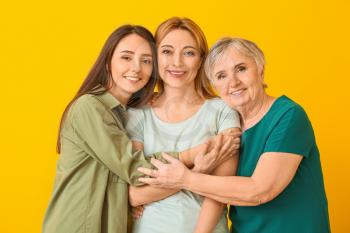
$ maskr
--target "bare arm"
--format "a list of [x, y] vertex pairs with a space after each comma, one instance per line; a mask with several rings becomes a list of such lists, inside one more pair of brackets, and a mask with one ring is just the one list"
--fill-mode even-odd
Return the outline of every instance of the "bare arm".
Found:
[[[217, 177], [198, 174], [190, 175], [184, 182], [184, 187], [194, 192], [201, 192], [204, 196], [209, 196], [215, 200], [234, 205], [257, 205], [268, 202], [276, 197], [283, 191], [293, 178], [302, 159], [302, 156], [294, 154], [284, 153], [270, 152], [262, 155], [258, 162], [256, 169], [251, 177]], [[197, 182], [204, 179], [206, 180], [205, 184], [203, 186], [203, 182], [199, 184]]]
[[[169, 189], [157, 188], [147, 185], [143, 186], [129, 186], [129, 201], [130, 205], [134, 207], [146, 204], [160, 200], [161, 200], [174, 194], [178, 192], [181, 189]], [[139, 142], [133, 141], [133, 146], [135, 149], [139, 149], [143, 150], [144, 148], [144, 144]]]
[[303, 157], [297, 154], [274, 152], [263, 153], [258, 162], [256, 169], [251, 177], [225, 176], [221, 177], [194, 173], [183, 167], [183, 165], [169, 156], [165, 156], [171, 164], [162, 164], [156, 163], [158, 170], [139, 168], [140, 171], [155, 178], [140, 178], [139, 181], [160, 187], [180, 187], [209, 197], [221, 202], [236, 205], [240, 205], [253, 206], [268, 202], [273, 199], [283, 191], [290, 182], [294, 176]]
[[[203, 202], [198, 221], [194, 233], [208, 233], [213, 232], [226, 206], [227, 205], [207, 197]], [[238, 152], [237, 155], [231, 159], [225, 162], [216, 169], [213, 173], [213, 175], [218, 176], [231, 176], [236, 174], [237, 167], [238, 161]]]
[[[179, 160], [187, 166], [192, 167], [194, 159], [200, 160], [198, 170], [202, 172], [206, 170], [211, 170], [211, 168], [216, 166], [229, 158], [232, 158], [233, 151], [237, 151], [239, 142], [236, 137], [241, 133], [235, 132], [234, 137], [231, 135], [223, 135], [221, 134], [217, 136], [213, 140], [208, 143], [202, 144], [200, 145], [180, 153]], [[137, 206], [142, 205], [161, 200], [174, 194], [180, 190], [180, 188], [170, 189], [153, 187], [149, 186], [143, 186], [139, 187], [129, 186], [129, 201], [132, 206]], [[139, 149], [143, 150], [143, 144], [139, 142], [133, 142], [133, 146], [135, 149]], [[207, 151], [209, 146], [211, 150], [207, 155], [203, 156]], [[187, 164], [183, 161], [187, 160]]]

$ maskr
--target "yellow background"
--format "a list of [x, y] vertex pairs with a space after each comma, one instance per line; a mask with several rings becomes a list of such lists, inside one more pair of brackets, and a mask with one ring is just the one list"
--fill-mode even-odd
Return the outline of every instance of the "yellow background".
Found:
[[74, 94], [92, 65], [108, 35], [117, 27], [124, 23], [141, 24], [153, 31], [160, 22], [174, 15], [190, 17], [200, 25], [206, 34], [210, 45], [222, 36], [229, 35], [244, 37], [257, 42], [265, 53], [267, 58], [266, 81], [269, 85], [268, 92], [276, 97], [284, 93], [304, 106], [313, 124], [320, 150], [327, 194], [329, 202], [330, 219], [333, 233], [350, 232], [350, 222], [348, 214], [350, 208], [349, 165], [350, 160], [349, 145], [349, 105], [350, 31], [350, 3], [346, 0], [321, 0], [309, 1], [305, 0], [283, 1], [193, 1], [187, 0], [165, 1], [97, 1], [93, 2], [65, 0], [61, 1], [2, 1], [0, 5], [0, 65], [1, 88], [0, 141], [1, 158], [0, 165], [0, 233], [22, 232], [29, 233], [40, 232], [42, 220], [51, 193], [55, 172], [56, 161], [55, 146], [58, 123], [64, 107]]

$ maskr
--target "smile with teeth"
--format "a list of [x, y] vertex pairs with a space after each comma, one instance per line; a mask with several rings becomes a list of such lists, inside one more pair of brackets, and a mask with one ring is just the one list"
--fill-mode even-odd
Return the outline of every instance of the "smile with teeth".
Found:
[[135, 76], [124, 76], [124, 78], [126, 78], [128, 80], [136, 82], [137, 81], [141, 80], [139, 77]]
[[240, 89], [235, 91], [230, 92], [230, 95], [239, 95], [244, 91], [246, 90], [244, 89]]
[[186, 71], [172, 70], [168, 70], [168, 72], [172, 75], [176, 76], [180, 76], [186, 73], [184, 72]]

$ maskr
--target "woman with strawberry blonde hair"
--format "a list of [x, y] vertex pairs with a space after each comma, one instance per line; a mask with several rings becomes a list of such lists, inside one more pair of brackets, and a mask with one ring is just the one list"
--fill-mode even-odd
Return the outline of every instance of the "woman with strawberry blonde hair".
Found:
[[[147, 106], [141, 109], [129, 109], [130, 118], [127, 127], [128, 133], [136, 148], [143, 149], [146, 156], [158, 151], [162, 151], [166, 148], [171, 151], [181, 151], [203, 143], [209, 138], [219, 133], [226, 135], [234, 131], [239, 132], [239, 119], [238, 114], [217, 97], [211, 88], [210, 83], [204, 73], [203, 66], [205, 58], [208, 52], [208, 47], [204, 34], [197, 24], [187, 18], [173, 17], [160, 24], [155, 34], [158, 59], [158, 69], [160, 77], [158, 84], [158, 92], [151, 106]], [[223, 204], [190, 192], [176, 189], [159, 189], [147, 186], [141, 187], [135, 187], [129, 186], [129, 199], [132, 206], [145, 206], [142, 216], [134, 222], [133, 233], [200, 233], [209, 232], [224, 233], [228, 232], [225, 208]], [[229, 160], [208, 169], [204, 170], [194, 166], [193, 171], [227, 176], [235, 174], [238, 157], [233, 155]], [[239, 137], [237, 135], [234, 155], [238, 155]]]

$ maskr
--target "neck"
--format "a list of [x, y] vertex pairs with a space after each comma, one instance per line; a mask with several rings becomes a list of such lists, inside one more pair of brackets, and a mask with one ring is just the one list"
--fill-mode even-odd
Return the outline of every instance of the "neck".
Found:
[[265, 93], [264, 93], [259, 97], [258, 97], [256, 101], [246, 105], [238, 107], [236, 109], [240, 114], [242, 122], [242, 126], [244, 130], [245, 129], [249, 128], [254, 125], [261, 120], [264, 115], [266, 114], [270, 107], [273, 101], [273, 97], [269, 96]]
[[204, 99], [195, 91], [194, 84], [187, 87], [176, 88], [167, 86], [164, 86], [164, 93], [160, 96], [159, 100], [163, 103], [173, 105], [194, 105], [197, 103], [201, 103]]
[[130, 98], [131, 98], [131, 94], [127, 93], [117, 90], [117, 87], [112, 87], [109, 91], [122, 105], [126, 106]]

